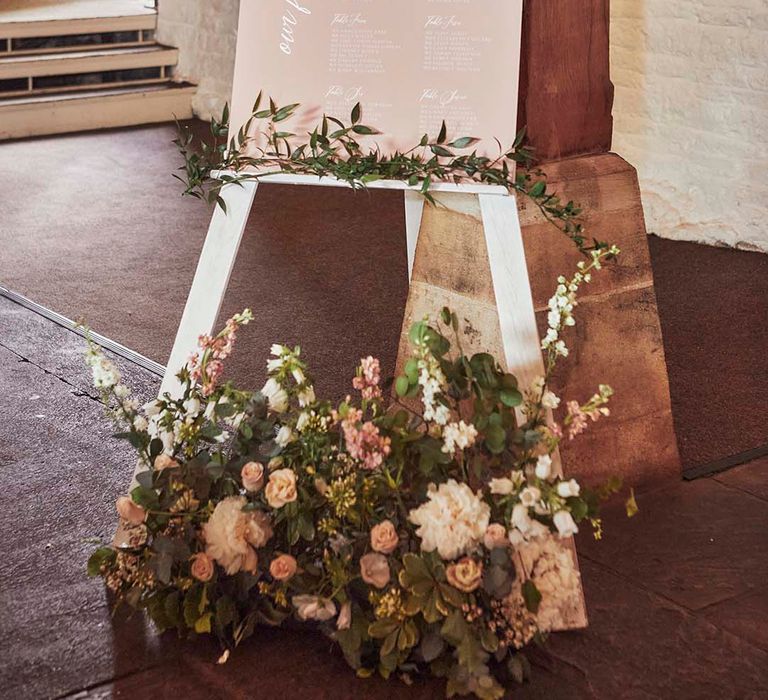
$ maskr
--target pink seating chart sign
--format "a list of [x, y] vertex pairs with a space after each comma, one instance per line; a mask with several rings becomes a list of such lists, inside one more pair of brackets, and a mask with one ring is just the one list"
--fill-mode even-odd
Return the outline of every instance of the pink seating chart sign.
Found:
[[259, 90], [282, 106], [297, 101], [303, 106], [285, 127], [298, 134], [315, 126], [324, 113], [348, 121], [351, 108], [359, 101], [363, 107], [363, 123], [379, 128], [382, 134], [367, 138], [370, 145], [377, 144], [385, 151], [413, 148], [425, 132], [435, 136], [445, 118], [449, 136], [474, 136], [482, 139], [476, 150], [495, 157], [499, 149], [494, 136], [507, 148], [514, 140], [516, 123], [522, 0], [241, 0], [232, 103], [232, 125], [235, 132], [248, 119]]

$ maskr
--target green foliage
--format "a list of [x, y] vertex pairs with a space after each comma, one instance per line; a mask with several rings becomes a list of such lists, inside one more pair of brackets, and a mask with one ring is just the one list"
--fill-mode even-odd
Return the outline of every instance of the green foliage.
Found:
[[263, 97], [260, 92], [248, 121], [227, 141], [229, 111], [226, 105], [220, 120], [211, 121], [211, 140], [197, 139], [189, 129], [177, 123], [178, 135], [174, 141], [184, 158], [184, 176], [173, 175], [185, 185], [185, 194], [225, 207], [220, 191], [224, 184], [257, 179], [267, 174], [288, 173], [335, 177], [360, 190], [375, 180], [400, 180], [418, 189], [430, 203], [435, 203], [431, 185], [441, 182], [482, 184], [500, 186], [529, 198], [547, 218], [583, 252], [605, 249], [607, 244], [596, 239], [589, 242], [578, 219], [581, 209], [572, 201], [564, 202], [548, 188], [542, 172], [531, 168], [532, 151], [524, 145], [525, 130], [520, 131], [511, 147], [504, 149], [500, 145], [497, 157], [480, 156], [476, 150], [462, 153], [476, 145], [480, 139], [464, 135], [447, 141], [447, 127], [444, 121], [436, 139], [425, 134], [414, 147], [404, 151], [384, 154], [376, 147], [366, 147], [357, 140], [356, 136], [374, 136], [380, 133], [376, 128], [360, 123], [363, 109], [359, 103], [352, 108], [349, 123], [327, 115], [305, 137], [280, 130], [275, 125], [295, 115], [300, 105], [294, 103], [279, 108], [271, 99], [269, 109], [259, 109]]

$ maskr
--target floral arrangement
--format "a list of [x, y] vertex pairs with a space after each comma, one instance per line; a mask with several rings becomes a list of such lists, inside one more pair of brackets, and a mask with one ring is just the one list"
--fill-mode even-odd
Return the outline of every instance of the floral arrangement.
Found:
[[246, 393], [221, 378], [239, 328], [253, 319], [249, 310], [232, 317], [218, 336], [201, 336], [198, 349], [178, 375], [184, 391], [176, 398], [166, 395], [140, 408], [116, 369], [96, 345], [89, 344], [88, 362], [112, 417], [125, 428], [119, 435], [136, 447], [141, 464], [133, 490], [116, 502], [123, 535], [119, 543], [98, 548], [87, 563], [90, 575], [101, 576], [117, 601], [146, 611], [160, 630], [175, 629], [183, 635], [214, 634], [222, 644], [221, 662], [261, 624], [311, 623], [334, 640], [359, 676], [409, 677], [422, 672], [446, 678], [448, 696], [471, 693], [481, 698], [501, 698], [509, 680], [522, 681], [530, 669], [521, 650], [544, 635], [579, 603], [580, 580], [567, 539], [587, 522], [600, 534], [598, 507], [604, 492], [589, 490], [558, 474], [553, 456], [561, 441], [574, 438], [607, 412], [611, 388], [603, 386], [584, 403], [569, 401], [559, 424], [550, 416], [561, 400], [548, 387], [557, 360], [568, 355], [563, 332], [573, 324], [578, 290], [616, 249], [594, 250], [571, 279], [561, 278], [550, 302], [549, 329], [542, 343], [547, 374], [525, 388], [488, 353], [464, 354], [458, 316], [445, 307], [434, 321], [420, 320], [409, 330], [413, 353], [394, 383], [394, 396], [387, 407], [378, 360], [364, 357], [350, 386], [354, 393], [337, 406], [318, 398], [299, 348], [273, 344], [262, 391]]

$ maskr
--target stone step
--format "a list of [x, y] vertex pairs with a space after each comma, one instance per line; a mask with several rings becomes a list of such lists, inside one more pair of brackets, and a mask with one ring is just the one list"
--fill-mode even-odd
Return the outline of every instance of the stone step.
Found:
[[187, 119], [192, 117], [191, 100], [196, 88], [192, 84], [166, 82], [161, 84], [65, 92], [0, 99], [0, 140], [70, 132], [169, 121], [175, 118]]
[[56, 76], [106, 71], [174, 66], [178, 61], [178, 49], [153, 44], [137, 47], [100, 49], [52, 53], [39, 55], [5, 56], [0, 55], [0, 81], [21, 78], [33, 78], [45, 76]]
[[139, 32], [145, 30], [155, 30], [157, 12], [143, 0], [66, 0], [55, 2], [48, 0], [3, 0], [0, 4], [0, 39], [17, 39], [113, 32]]

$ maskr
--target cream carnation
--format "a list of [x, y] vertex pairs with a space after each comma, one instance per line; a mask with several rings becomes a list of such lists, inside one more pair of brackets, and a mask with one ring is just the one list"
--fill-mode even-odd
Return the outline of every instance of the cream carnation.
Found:
[[428, 500], [416, 509], [410, 511], [409, 520], [418, 527], [416, 533], [421, 539], [421, 549], [427, 552], [437, 550], [442, 559], [454, 559], [463, 554], [482, 541], [490, 520], [490, 507], [464, 483], [459, 483], [452, 479], [436, 488], [432, 484], [427, 494]]
[[241, 496], [232, 496], [218, 502], [209, 520], [203, 527], [203, 532], [206, 543], [206, 553], [223, 567], [230, 576], [241, 570], [254, 571], [257, 563], [255, 548], [262, 547], [272, 536], [272, 530], [268, 516], [261, 512], [243, 512], [242, 508], [247, 504], [246, 498]]

